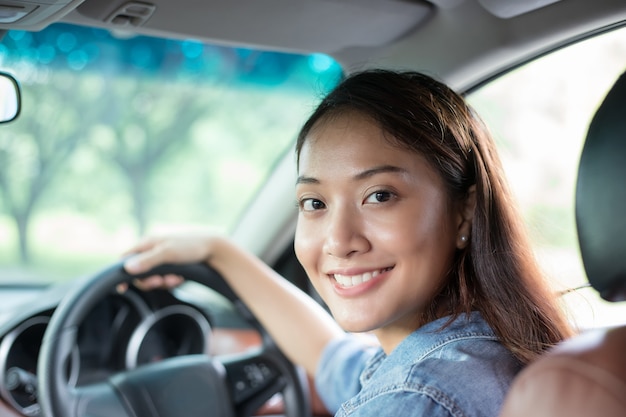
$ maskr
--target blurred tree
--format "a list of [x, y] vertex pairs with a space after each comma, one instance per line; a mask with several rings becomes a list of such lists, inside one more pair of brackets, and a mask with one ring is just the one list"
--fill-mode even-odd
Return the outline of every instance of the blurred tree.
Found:
[[127, 78], [111, 82], [109, 88], [116, 90], [113, 94], [104, 95], [101, 104], [102, 113], [99, 122], [108, 133], [92, 140], [92, 144], [100, 157], [113, 163], [127, 179], [128, 191], [133, 201], [133, 210], [139, 235], [144, 234], [148, 223], [149, 197], [149, 186], [151, 178], [166, 158], [172, 158], [176, 151], [182, 149], [189, 140], [194, 123], [210, 115], [211, 106], [204, 100], [198, 100], [196, 89], [190, 84], [185, 88], [170, 88], [164, 83], [157, 85], [159, 81]]
[[[78, 111], [88, 106], [86, 102], [77, 101], [76, 90], [63, 87], [63, 83], [59, 83], [58, 88], [38, 88], [37, 84], [23, 89], [23, 109], [20, 118], [20, 125], [27, 126], [27, 129], [4, 129], [0, 142], [0, 194], [5, 203], [6, 209], [14, 221], [18, 232], [20, 260], [24, 263], [28, 263], [30, 259], [28, 240], [29, 222], [38, 202], [59, 171], [86, 134], [89, 118]], [[64, 106], [63, 103], [76, 103], [71, 106]], [[80, 118], [87, 123], [79, 123]]]

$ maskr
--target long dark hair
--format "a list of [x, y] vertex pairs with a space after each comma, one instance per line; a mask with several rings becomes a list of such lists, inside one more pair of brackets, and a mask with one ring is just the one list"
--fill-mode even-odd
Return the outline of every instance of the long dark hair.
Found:
[[298, 157], [308, 134], [316, 124], [347, 112], [359, 112], [378, 122], [389, 140], [396, 145], [425, 156], [445, 182], [451, 201], [464, 201], [472, 185], [476, 185], [476, 204], [469, 245], [457, 252], [446, 285], [433, 301], [429, 310], [424, 313], [423, 321], [433, 321], [442, 309], [451, 312], [453, 319], [461, 314], [476, 310], [480, 312], [507, 348], [523, 363], [528, 363], [541, 353], [572, 333], [564, 314], [548, 286], [536, 261], [522, 222], [504, 177], [502, 167], [492, 137], [483, 123], [461, 96], [444, 84], [422, 73], [381, 70], [369, 70], [349, 76], [326, 96], [302, 128], [297, 141], [296, 150]]

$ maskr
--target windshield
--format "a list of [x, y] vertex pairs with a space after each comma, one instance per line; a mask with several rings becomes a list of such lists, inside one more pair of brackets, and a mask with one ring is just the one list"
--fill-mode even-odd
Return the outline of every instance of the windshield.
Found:
[[185, 227], [208, 226], [227, 234], [281, 155], [291, 150], [297, 131], [323, 94], [338, 82], [343, 72], [337, 63], [325, 55], [298, 55], [209, 45], [191, 40], [168, 40], [61, 24], [36, 33], [13, 31], [6, 34], [0, 44], [0, 69], [15, 75], [21, 83], [23, 106], [19, 120], [0, 127], [0, 283], [66, 280], [109, 264], [142, 235]]

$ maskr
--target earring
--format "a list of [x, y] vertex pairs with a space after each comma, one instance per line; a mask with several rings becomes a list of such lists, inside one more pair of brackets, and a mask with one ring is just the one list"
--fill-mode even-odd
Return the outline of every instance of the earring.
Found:
[[467, 243], [468, 237], [466, 235], [462, 235], [460, 238], [461, 241], [465, 243], [466, 241]]

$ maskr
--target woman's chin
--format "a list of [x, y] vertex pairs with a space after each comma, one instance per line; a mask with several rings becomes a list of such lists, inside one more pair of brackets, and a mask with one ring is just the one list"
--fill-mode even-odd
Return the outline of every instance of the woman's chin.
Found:
[[370, 332], [378, 327], [378, 323], [374, 323], [371, 319], [368, 320], [364, 318], [355, 319], [354, 317], [341, 317], [335, 316], [335, 319], [338, 323], [346, 332], [357, 333]]

